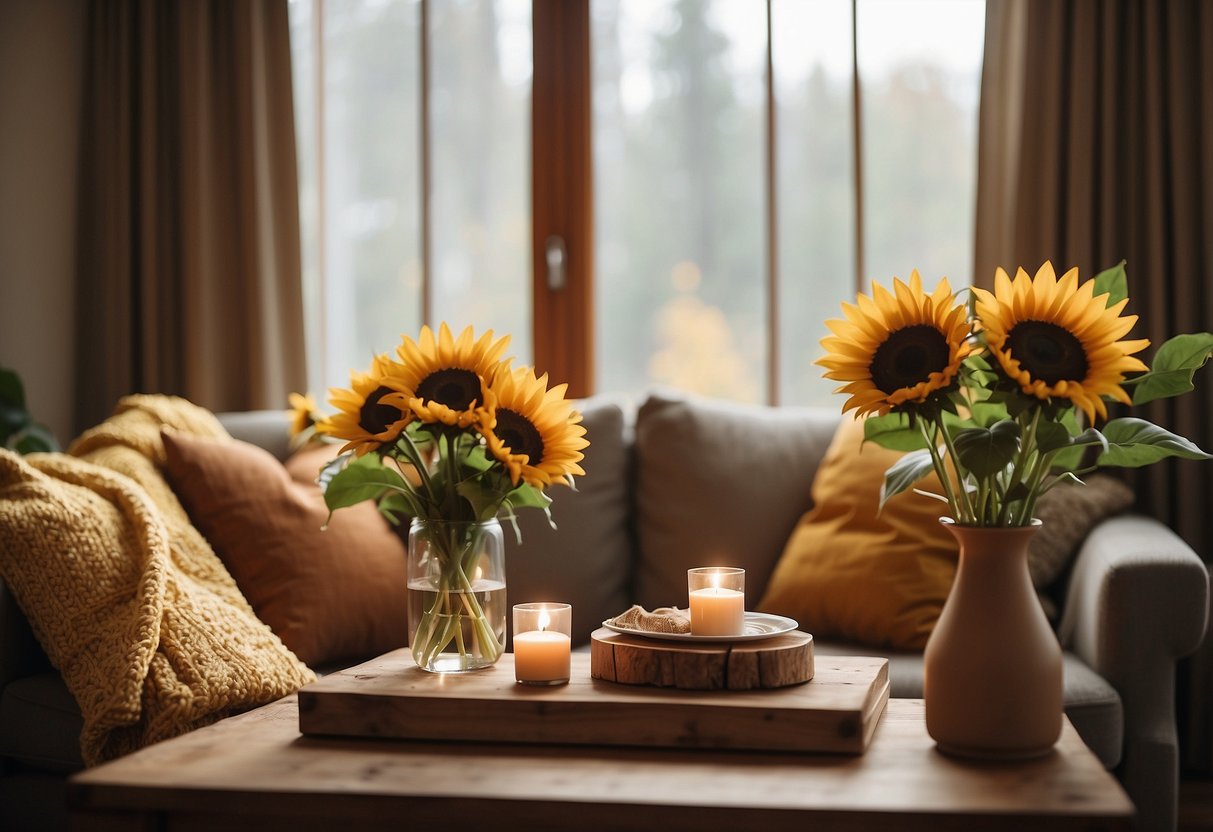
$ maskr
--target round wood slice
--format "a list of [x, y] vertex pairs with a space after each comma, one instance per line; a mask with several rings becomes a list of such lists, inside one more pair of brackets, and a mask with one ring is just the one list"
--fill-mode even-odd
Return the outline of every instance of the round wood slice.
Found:
[[778, 688], [810, 681], [814, 674], [812, 635], [797, 631], [762, 640], [725, 643], [688, 642], [684, 643], [620, 634], [606, 628], [600, 628], [591, 634], [591, 674], [593, 678], [625, 684], [667, 687], [689, 690], [741, 690]]

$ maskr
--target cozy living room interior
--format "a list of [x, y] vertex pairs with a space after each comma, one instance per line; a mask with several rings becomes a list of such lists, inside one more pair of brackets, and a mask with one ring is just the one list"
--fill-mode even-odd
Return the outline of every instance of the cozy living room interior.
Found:
[[[740, 829], [1213, 829], [1213, 639], [1209, 638], [1213, 408], [1213, 205], [1213, 5], [1196, 0], [94, 0], [6, 0], [0, 4], [0, 659], [0, 828], [392, 828], [429, 821], [450, 828], [619, 829], [724, 825]], [[962, 602], [961, 574], [977, 574], [979, 534], [1012, 532], [1021, 543], [982, 601]], [[1046, 340], [1080, 375], [1040, 378], [1025, 356]], [[888, 386], [936, 354], [942, 371]], [[440, 587], [415, 583], [424, 564], [443, 564]], [[986, 608], [985, 624], [959, 624], [962, 606]], [[930, 332], [890, 362], [884, 346]]]

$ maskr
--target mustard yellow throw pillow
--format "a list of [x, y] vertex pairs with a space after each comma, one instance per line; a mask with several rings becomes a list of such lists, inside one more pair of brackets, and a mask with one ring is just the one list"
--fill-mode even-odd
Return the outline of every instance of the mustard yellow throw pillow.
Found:
[[[804, 630], [822, 638], [838, 638], [881, 647], [916, 649], [924, 647], [942, 609], [956, 572], [957, 544], [937, 519], [949, 512], [945, 504], [908, 491], [893, 497], [878, 514], [880, 488], [885, 470], [901, 455], [870, 443], [862, 446], [863, 422], [844, 417], [811, 486], [814, 507], [803, 516], [786, 545], [758, 609], [795, 618]], [[918, 486], [939, 494], [942, 488], [934, 474]]]

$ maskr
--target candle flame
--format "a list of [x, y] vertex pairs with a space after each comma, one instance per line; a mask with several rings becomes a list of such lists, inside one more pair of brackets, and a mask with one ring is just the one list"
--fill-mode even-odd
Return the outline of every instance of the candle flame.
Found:
[[545, 631], [550, 624], [550, 617], [547, 611], [540, 611], [538, 618], [538, 629], [541, 631]]

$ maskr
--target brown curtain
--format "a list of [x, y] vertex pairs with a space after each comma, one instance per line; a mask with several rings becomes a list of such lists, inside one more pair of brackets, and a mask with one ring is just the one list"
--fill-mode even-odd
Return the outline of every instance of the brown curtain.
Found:
[[[975, 267], [980, 280], [991, 281], [994, 266], [1034, 268], [1047, 258], [1060, 268], [1077, 265], [1084, 277], [1126, 259], [1132, 312], [1142, 316], [1133, 337], [1148, 337], [1157, 346], [1174, 333], [1213, 330], [1213, 4], [1199, 0], [988, 0], [987, 59], [982, 90], [977, 228]], [[1176, 530], [1208, 563], [1213, 559], [1213, 463], [1168, 462], [1134, 473], [1138, 506]], [[1213, 639], [1207, 638], [1203, 650], [1180, 668], [1181, 735], [1187, 767], [1213, 771]], [[1136, 413], [1213, 449], [1213, 369], [1198, 372], [1196, 392], [1138, 409]], [[1027, 60], [1008, 61], [1006, 53], [1018, 50]]]
[[119, 396], [132, 392], [176, 393], [214, 410], [284, 407], [287, 393], [305, 386], [298, 202], [287, 0], [212, 2], [208, 0], [94, 0], [89, 4], [82, 141], [78, 282], [77, 429], [94, 424], [110, 412]]

